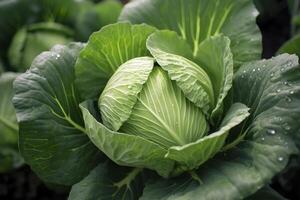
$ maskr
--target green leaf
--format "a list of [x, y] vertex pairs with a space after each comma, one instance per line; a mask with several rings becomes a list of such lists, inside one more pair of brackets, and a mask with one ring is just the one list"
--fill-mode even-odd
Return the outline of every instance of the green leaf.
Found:
[[46, 51], [56, 44], [65, 44], [69, 43], [72, 39], [73, 32], [68, 28], [62, 25], [50, 22], [44, 23], [34, 24], [27, 26], [20, 30], [16, 33], [10, 46], [8, 54], [10, 63], [16, 70], [20, 71], [24, 71], [29, 68], [34, 58], [39, 54], [44, 51]]
[[279, 54], [282, 53], [296, 54], [299, 58], [300, 54], [300, 34], [299, 34], [297, 35], [296, 35], [286, 42], [281, 46], [277, 53]]
[[195, 56], [202, 41], [210, 37], [222, 33], [230, 38], [231, 42], [231, 48], [234, 56], [234, 62], [236, 67], [247, 61], [259, 59], [260, 58], [262, 49], [261, 44], [261, 35], [258, 27], [256, 24], [256, 18], [258, 14], [251, 0], [217, 0], [213, 1], [209, 0], [145, 0], [141, 1], [134, 1], [127, 4], [124, 8], [119, 19], [121, 21], [129, 21], [135, 24], [144, 23], [154, 26], [160, 29], [167, 29], [175, 31], [183, 38], [188, 41], [193, 50]]
[[[272, 59], [254, 62], [242, 66], [235, 76], [233, 90], [234, 98], [234, 102], [240, 102], [251, 108], [249, 116], [245, 125], [248, 135], [236, 146], [223, 153], [218, 154], [207, 162], [201, 165], [194, 176], [187, 174], [178, 178], [166, 180], [158, 179], [152, 182], [148, 182], [142, 196], [141, 200], [160, 199], [170, 199], [174, 200], [202, 198], [206, 200], [225, 199], [223, 200], [241, 199], [245, 198], [253, 194], [266, 184], [270, 182], [272, 177], [286, 166], [289, 160], [289, 156], [298, 152], [293, 142], [299, 140], [299, 135], [300, 125], [297, 121], [300, 116], [300, 111], [299, 106], [300, 102], [300, 83], [299, 78], [300, 68], [297, 66], [298, 60], [295, 56], [290, 56], [285, 54]], [[199, 179], [204, 183], [199, 186]]]
[[199, 66], [195, 63], [184, 57], [185, 55], [188, 57], [192, 57], [192, 53], [189, 53], [190, 49], [188, 45], [183, 39], [179, 38], [176, 32], [168, 31], [158, 31], [150, 36], [147, 41], [147, 47], [158, 63], [163, 69], [167, 71], [171, 79], [176, 81], [177, 84], [183, 92], [188, 99], [193, 102], [197, 106], [202, 109], [204, 113], [208, 113], [209, 109], [214, 106], [214, 100], [213, 87], [210, 79], [204, 70]]
[[235, 74], [234, 89], [234, 97], [235, 101], [242, 102], [251, 108], [251, 115], [247, 124], [254, 131], [249, 131], [256, 136], [266, 133], [276, 135], [285, 134], [293, 138], [300, 148], [300, 138], [298, 132], [300, 129], [300, 124], [296, 121], [300, 113], [299, 105], [300, 101], [300, 85], [299, 81], [300, 71], [298, 64], [298, 57], [294, 55], [283, 54], [269, 60], [264, 60], [247, 64]]
[[99, 30], [103, 26], [117, 22], [117, 20], [122, 8], [122, 5], [120, 1], [116, 0], [106, 0], [104, 1], [99, 2], [101, 3], [95, 4], [87, 1], [86, 0], [85, 5], [81, 5], [79, 8], [85, 7], [82, 12], [79, 12], [79, 14], [76, 20], [76, 24], [75, 25], [77, 32], [80, 36], [81, 39], [86, 40], [87, 40], [92, 33]]
[[23, 165], [24, 164], [24, 160], [23, 159], [16, 148], [0, 145], [0, 173], [4, 173], [8, 172], [8, 171], [19, 167]]
[[236, 103], [231, 106], [223, 121], [219, 130], [192, 143], [183, 146], [179, 146], [171, 147], [165, 157], [176, 161], [185, 167], [185, 168], [190, 170], [196, 168], [212, 157], [221, 150], [225, 143], [225, 141], [229, 133], [230, 129], [231, 129], [241, 123], [249, 114], [248, 109], [244, 104]]
[[222, 115], [223, 102], [228, 92], [232, 86], [233, 68], [233, 59], [232, 54], [230, 48], [230, 41], [227, 37], [218, 35], [216, 36], [210, 37], [202, 42], [199, 47], [196, 57], [197, 63], [199, 63], [208, 74], [213, 84], [214, 95], [215, 101], [215, 106], [212, 112], [212, 117], [211, 115], [212, 120], [218, 121], [218, 117]]
[[80, 99], [77, 89], [74, 84], [74, 67], [76, 59], [83, 45], [78, 43], [73, 43], [67, 46], [56, 45], [51, 51], [40, 54], [34, 61], [31, 67], [28, 71], [17, 78], [14, 84], [16, 94], [13, 99], [14, 106], [15, 106], [20, 127], [19, 146], [22, 154], [25, 160], [31, 167], [44, 181], [64, 185], [71, 185], [77, 182], [87, 175], [91, 169], [93, 169], [98, 162], [101, 154], [93, 145], [84, 132], [82, 115], [79, 108]]
[[209, 128], [204, 115], [201, 109], [197, 107], [185, 97], [183, 93], [174, 81], [172, 82], [165, 71], [159, 67], [155, 67], [151, 73], [149, 78], [138, 97], [138, 101], [134, 107], [128, 120], [123, 125], [120, 130], [126, 133], [135, 135], [142, 137], [159, 145], [166, 149], [172, 146], [184, 145], [197, 140], [205, 135]]
[[271, 187], [267, 186], [268, 187], [265, 187], [261, 189], [253, 195], [245, 199], [248, 200], [264, 200], [268, 199], [273, 200], [288, 200], [282, 196], [277, 192], [273, 189]]
[[12, 103], [12, 99], [14, 94], [13, 87], [13, 82], [18, 75], [19, 74], [8, 72], [1, 75], [0, 76], [0, 89], [1, 93], [0, 98], [0, 146], [5, 145], [10, 145], [14, 147], [17, 147], [18, 137], [18, 125], [16, 117], [16, 113], [14, 107]]
[[107, 163], [99, 164], [88, 176], [78, 183], [73, 186], [69, 196], [68, 200], [103, 200], [126, 199], [131, 200], [138, 199], [142, 192], [144, 183], [143, 185], [142, 168], [130, 168], [120, 167], [108, 162]]
[[99, 31], [92, 34], [85, 48], [81, 52], [76, 65], [76, 81], [82, 96], [86, 99], [99, 97], [106, 84], [109, 79], [118, 68], [120, 66], [127, 61], [135, 57], [148, 56], [149, 54], [146, 48], [146, 40], [149, 35], [155, 31], [155, 28], [144, 24], [138, 25], [132, 25], [128, 23], [119, 23], [106, 26]]
[[15, 110], [12, 103], [13, 93], [14, 95], [13, 88], [13, 82], [18, 75], [19, 74], [8, 72], [0, 75], [0, 89], [1, 93], [0, 98], [0, 173], [2, 173], [13, 168], [21, 166], [24, 162], [18, 153], [18, 125]]
[[110, 79], [107, 84], [99, 99], [98, 103], [101, 114], [101, 118], [105, 126], [114, 131], [118, 131], [124, 122], [128, 119], [137, 100], [139, 94], [143, 87], [143, 85], [147, 80], [151, 71], [152, 71], [154, 63], [154, 59], [149, 57], [138, 57], [130, 60], [120, 66]]
[[81, 104], [81, 108], [87, 132], [87, 134], [92, 142], [113, 161], [119, 165], [125, 166], [136, 167], [145, 167], [156, 171], [162, 176], [167, 177], [173, 169], [174, 162], [164, 158], [166, 150], [156, 144], [146, 140], [138, 136], [131, 135], [119, 132], [112, 131], [99, 122], [97, 120], [91, 113], [95, 112], [93, 107], [91, 106], [91, 102], [86, 102], [83, 104]]

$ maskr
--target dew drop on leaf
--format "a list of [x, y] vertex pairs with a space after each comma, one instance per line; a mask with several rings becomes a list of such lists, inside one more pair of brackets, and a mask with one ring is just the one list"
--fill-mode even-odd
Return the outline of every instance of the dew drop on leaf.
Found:
[[272, 129], [269, 129], [268, 128], [267, 133], [271, 135], [275, 135], [276, 133], [276, 131]]
[[282, 162], [284, 159], [284, 158], [280, 156], [279, 158], [278, 156], [278, 161]]

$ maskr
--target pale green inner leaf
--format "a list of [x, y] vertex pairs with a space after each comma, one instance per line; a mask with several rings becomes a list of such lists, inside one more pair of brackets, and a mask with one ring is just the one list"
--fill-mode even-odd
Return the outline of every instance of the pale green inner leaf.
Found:
[[208, 130], [208, 126], [204, 115], [200, 108], [196, 107], [193, 103], [186, 99], [183, 93], [175, 83], [171, 81], [166, 72], [159, 67], [155, 67], [139, 96], [136, 104], [129, 119], [121, 128], [124, 133], [134, 134], [154, 142], [166, 148], [173, 146], [187, 144], [195, 141], [204, 136]]
[[180, 163], [185, 166], [189, 169], [192, 169], [199, 166], [212, 157], [221, 150], [229, 133], [230, 129], [241, 123], [245, 118], [249, 116], [249, 111], [248, 113], [249, 108], [243, 104], [239, 103], [234, 103], [231, 107], [225, 117], [219, 130], [205, 137], [200, 139], [193, 143], [188, 144], [183, 146], [179, 146], [171, 147], [166, 155], [166, 157], [174, 160]]
[[[175, 32], [167, 31], [159, 31], [151, 35], [147, 41], [147, 47], [156, 60], [163, 69], [167, 71], [171, 79], [176, 81], [177, 84], [181, 89], [187, 98], [194, 103], [206, 113], [214, 107], [214, 94], [212, 82], [207, 74], [200, 66], [193, 62], [182, 56], [188, 54], [189, 47]], [[179, 44], [177, 48], [177, 44]]]
[[212, 112], [212, 119], [216, 118], [222, 114], [222, 109], [223, 101], [232, 86], [233, 72], [233, 56], [230, 49], [230, 41], [227, 37], [220, 35], [214, 36], [209, 38], [202, 42], [195, 58], [196, 60], [203, 68], [208, 74], [213, 84], [214, 95], [215, 99], [215, 106]]
[[131, 113], [131, 111], [137, 100], [138, 93], [142, 90], [143, 85], [147, 80], [149, 75], [152, 70], [154, 63], [154, 59], [149, 57], [141, 57], [132, 59], [121, 65], [111, 78], [107, 84], [103, 92], [100, 97], [98, 102], [103, 122], [103, 124], [112, 130], [117, 131], [122, 125], [129, 117]]

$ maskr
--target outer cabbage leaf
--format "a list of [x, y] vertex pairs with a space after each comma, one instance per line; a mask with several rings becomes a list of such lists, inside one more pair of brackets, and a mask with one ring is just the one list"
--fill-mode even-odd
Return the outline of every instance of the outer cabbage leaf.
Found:
[[119, 132], [112, 131], [96, 120], [99, 117], [95, 114], [95, 110], [93, 106], [92, 102], [88, 101], [80, 105], [82, 110], [87, 134], [92, 142], [113, 161], [119, 165], [126, 166], [139, 167], [143, 168], [144, 167], [157, 171], [161, 176], [167, 177], [173, 169], [174, 163], [173, 161], [163, 158], [167, 151], [165, 149], [158, 145], [141, 137]]
[[[247, 136], [234, 148], [228, 150], [222, 154], [218, 154], [212, 159], [202, 165], [193, 176], [187, 175], [173, 179], [165, 180], [160, 179], [156, 181], [147, 183], [141, 199], [164, 199], [173, 200], [202, 198], [206, 200], [222, 199], [229, 200], [245, 198], [253, 194], [271, 180], [271, 178], [285, 167], [291, 154], [298, 153], [297, 149], [294, 144], [295, 139], [299, 141], [299, 125], [300, 111], [299, 107], [300, 95], [300, 86], [298, 60], [295, 56], [290, 56], [285, 54], [272, 59], [244, 64], [234, 77], [234, 86], [233, 90], [234, 98], [234, 102], [240, 102], [248, 106], [251, 114], [247, 119], [241, 132], [247, 131]], [[203, 184], [199, 186], [199, 179], [201, 179]]]
[[210, 37], [205, 40], [201, 43], [197, 52], [196, 58], [197, 62], [208, 74], [212, 82], [215, 96], [215, 106], [212, 111], [212, 117], [211, 115], [212, 122], [218, 122], [223, 111], [223, 102], [228, 92], [232, 88], [233, 68], [233, 58], [230, 47], [230, 41], [227, 37], [218, 35], [220, 36], [216, 36]]
[[133, 58], [150, 55], [146, 48], [145, 42], [148, 36], [155, 31], [155, 28], [144, 24], [138, 25], [131, 25], [128, 23], [119, 23], [106, 26], [99, 31], [92, 34], [85, 48], [81, 52], [76, 65], [76, 81], [82, 95], [85, 99], [94, 98], [98, 98], [109, 79], [117, 69], [120, 66], [127, 61]]
[[41, 54], [34, 60], [30, 70], [18, 77], [14, 83], [15, 93], [13, 101], [17, 113], [17, 117], [20, 127], [19, 144], [20, 150], [25, 160], [39, 176], [47, 182], [63, 185], [71, 185], [77, 182], [87, 175], [91, 169], [93, 169], [100, 159], [101, 154], [84, 133], [82, 114], [79, 108], [80, 98], [76, 87], [74, 84], [74, 67], [76, 59], [83, 45], [77, 43], [66, 46], [57, 45], [49, 52], [45, 52]]
[[259, 59], [261, 55], [261, 37], [260, 32], [256, 23], [256, 17], [258, 13], [251, 0], [213, 0], [155, 0], [142, 0], [138, 1], [133, 1], [125, 6], [119, 18], [120, 21], [129, 21], [135, 24], [144, 23], [155, 26], [160, 29], [167, 29], [175, 31], [183, 38], [187, 40], [193, 50], [195, 56], [200, 46], [200, 43], [209, 37], [222, 33], [229, 37], [231, 41], [231, 47], [234, 57], [234, 62], [236, 67], [247, 61]]
[[149, 57], [138, 57], [130, 60], [121, 65], [110, 79], [107, 84], [100, 97], [98, 103], [101, 114], [101, 118], [105, 126], [112, 130], [117, 131], [129, 117], [134, 106], [138, 98], [138, 95], [142, 89], [144, 84], [148, 79], [149, 75], [153, 68], [154, 64], [154, 59]]
[[283, 53], [296, 54], [299, 58], [300, 54], [300, 34], [297, 35], [293, 37], [282, 45], [278, 51], [278, 53]]
[[179, 146], [171, 147], [165, 157], [176, 161], [181, 164], [185, 168], [191, 170], [199, 166], [219, 152], [223, 147], [225, 143], [227, 137], [231, 129], [241, 123], [245, 118], [249, 116], [249, 111], [248, 113], [249, 108], [243, 104], [237, 103], [233, 104], [224, 118], [224, 119], [219, 130], [192, 143], [183, 146]]
[[176, 32], [168, 31], [158, 31], [150, 36], [147, 41], [147, 47], [155, 59], [162, 68], [167, 71], [171, 80], [175, 80], [177, 84], [181, 89], [187, 98], [191, 101], [197, 106], [202, 109], [204, 113], [208, 113], [208, 111], [214, 107], [214, 100], [213, 87], [210, 78], [204, 70], [199, 66], [185, 57], [186, 54], [188, 58], [192, 57], [191, 50], [187, 43], [176, 34]]
[[116, 166], [115, 164], [110, 163], [106, 162], [108, 163], [99, 164], [88, 176], [78, 183], [73, 186], [68, 199], [71, 200], [96, 200], [120, 199], [133, 200], [138, 199], [141, 195], [144, 187], [142, 169], [140, 168], [128, 168]]

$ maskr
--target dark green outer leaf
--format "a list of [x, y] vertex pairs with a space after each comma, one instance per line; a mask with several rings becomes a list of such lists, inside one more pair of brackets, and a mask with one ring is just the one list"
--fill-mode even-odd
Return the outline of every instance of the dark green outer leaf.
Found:
[[120, 21], [129, 21], [135, 24], [144, 23], [154, 26], [160, 29], [167, 29], [175, 31], [181, 36], [186, 39], [192, 48], [195, 56], [201, 42], [210, 36], [216, 35], [223, 33], [231, 39], [231, 47], [233, 54], [235, 67], [239, 67], [242, 63], [249, 61], [259, 59], [261, 55], [261, 37], [260, 32], [256, 23], [256, 17], [258, 13], [251, 0], [193, 0], [143, 0], [141, 1], [133, 1], [125, 6], [119, 18]]
[[[298, 152], [294, 144], [294, 140], [299, 140], [299, 125], [300, 111], [299, 107], [300, 103], [300, 82], [299, 77], [300, 69], [297, 65], [298, 61], [296, 57], [285, 54], [272, 59], [250, 63], [243, 66], [235, 76], [233, 92], [235, 102], [240, 102], [245, 104], [251, 108], [250, 113], [246, 127], [248, 132], [247, 138], [235, 147], [223, 153], [218, 155], [203, 165], [197, 171], [197, 181], [194, 181], [189, 175], [175, 179], [157, 181], [148, 183], [143, 193], [143, 200], [154, 199], [183, 200], [191, 200], [198, 198], [208, 200], [222, 199], [227, 200], [242, 199], [253, 194], [271, 180], [272, 177], [286, 166], [290, 155]], [[200, 177], [203, 184], [199, 186], [198, 182]]]
[[268, 186], [266, 187], [265, 187], [261, 189], [253, 195], [245, 199], [248, 200], [288, 200], [282, 196], [270, 187]]
[[99, 159], [100, 153], [93, 145], [84, 133], [82, 115], [79, 108], [80, 97], [74, 84], [74, 67], [75, 61], [83, 45], [78, 43], [74, 43], [67, 46], [56, 45], [50, 52], [44, 52], [35, 59], [29, 71], [28, 71], [17, 78], [14, 84], [16, 94], [13, 99], [14, 106], [15, 106], [20, 127], [20, 135], [19, 142], [20, 150], [25, 160], [40, 177], [47, 182], [65, 185], [71, 185], [77, 182], [87, 175], [90, 170], [95, 167]]
[[108, 162], [107, 163], [99, 164], [88, 176], [78, 183], [73, 186], [69, 196], [68, 200], [136, 200], [142, 193], [143, 188], [144, 184], [143, 185], [142, 169], [138, 168], [130, 168], [120, 167]]

